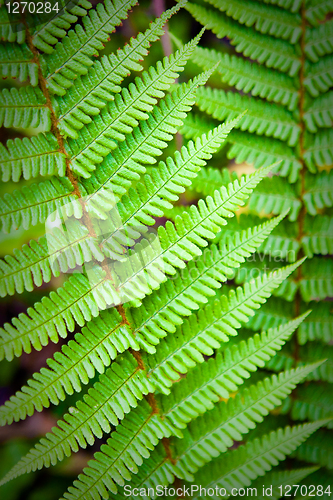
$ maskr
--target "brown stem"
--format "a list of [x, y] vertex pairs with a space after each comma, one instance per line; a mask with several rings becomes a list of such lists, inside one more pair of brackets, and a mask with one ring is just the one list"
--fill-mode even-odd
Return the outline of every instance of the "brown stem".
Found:
[[[301, 130], [299, 142], [300, 156], [300, 161], [302, 165], [300, 173], [301, 186], [300, 193], [301, 208], [298, 220], [298, 234], [297, 239], [300, 245], [301, 245], [304, 234], [304, 221], [306, 213], [306, 208], [303, 199], [305, 191], [305, 180], [306, 166], [304, 158], [305, 149], [304, 148], [304, 143], [306, 128], [304, 118], [305, 86], [304, 88], [305, 68], [306, 57], [305, 52], [306, 30], [307, 24], [305, 6], [305, 1], [303, 0], [301, 12], [302, 20], [301, 27], [302, 31], [300, 43], [301, 53], [300, 84], [299, 97], [299, 106], [300, 124]], [[295, 303], [295, 312], [296, 316], [299, 316], [301, 312], [301, 296], [299, 288], [297, 291]], [[295, 364], [299, 359], [299, 344], [297, 338], [297, 332], [294, 335], [294, 356]], [[302, 277], [302, 266], [299, 266], [297, 270], [297, 283], [300, 285]], [[301, 247], [297, 258], [302, 258], [304, 255], [303, 249]]]

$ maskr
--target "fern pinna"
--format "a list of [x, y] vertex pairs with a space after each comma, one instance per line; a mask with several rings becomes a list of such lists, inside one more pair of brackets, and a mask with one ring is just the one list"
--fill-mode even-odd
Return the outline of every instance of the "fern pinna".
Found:
[[[222, 120], [230, 120], [246, 108], [248, 112], [235, 126], [228, 137], [227, 157], [238, 163], [246, 162], [257, 168], [276, 161], [281, 162], [277, 169], [278, 177], [266, 178], [250, 197], [246, 214], [242, 214], [240, 221], [244, 229], [260, 216], [277, 215], [289, 208], [289, 214], [264, 243], [251, 263], [246, 264], [251, 273], [282, 266], [306, 255], [307, 259], [247, 325], [252, 331], [260, 328], [277, 327], [311, 307], [312, 312], [278, 355], [267, 364], [267, 368], [274, 371], [318, 361], [324, 351], [330, 359], [333, 329], [331, 299], [333, 290], [332, 273], [332, 191], [333, 137], [332, 133], [333, 59], [332, 3], [318, 0], [280, 1], [207, 0], [188, 2], [186, 8], [194, 19], [212, 31], [211, 35], [229, 42], [203, 44], [194, 51], [193, 59], [198, 67], [207, 68], [216, 63], [218, 76], [210, 86], [197, 90], [196, 108], [188, 117], [182, 129], [187, 138], [193, 138]], [[333, 412], [329, 371], [328, 364], [307, 377], [308, 383], [295, 390], [280, 411], [293, 421], [315, 420], [319, 416], [330, 416]], [[313, 446], [302, 445], [294, 455], [294, 459], [321, 465], [325, 468], [310, 476], [304, 484], [329, 484], [332, 466], [325, 446], [331, 435], [331, 430], [317, 431], [313, 436]], [[209, 172], [200, 172], [195, 182], [195, 191], [210, 195], [209, 183], [216, 179], [216, 168]], [[236, 282], [243, 283], [247, 275], [243, 272], [236, 277]], [[280, 413], [270, 421], [274, 428], [282, 417]]]
[[[288, 1], [280, 26], [273, 22], [271, 32], [290, 41], [275, 42], [266, 34], [263, 61], [277, 69], [262, 76], [257, 68], [245, 78], [263, 80], [261, 96], [275, 100], [277, 105], [266, 113], [268, 104], [235, 94], [218, 94], [213, 110], [214, 124], [189, 113], [196, 102], [204, 111], [216, 92], [205, 85], [214, 71], [227, 74], [222, 63], [230, 64], [229, 79], [244, 69], [248, 61], [198, 47], [202, 32], [175, 52], [144, 69], [151, 44], [161, 39], [164, 24], [184, 6], [195, 16], [202, 11], [209, 19], [210, 9], [181, 1], [163, 14], [116, 52], [100, 55], [111, 34], [129, 14], [136, 0], [106, 0], [94, 7], [86, 0], [79, 0], [66, 6], [58, 16], [33, 26], [23, 13], [16, 23], [1, 6], [1, 76], [11, 80], [1, 91], [1, 124], [10, 137], [1, 146], [1, 179], [8, 188], [0, 201], [2, 230], [8, 243], [14, 236], [24, 244], [0, 261], [0, 293], [3, 300], [57, 283], [58, 287], [1, 327], [0, 357], [8, 361], [60, 341], [61, 347], [0, 409], [1, 424], [21, 421], [50, 406], [67, 408], [55, 426], [3, 476], [2, 483], [58, 463], [87, 446], [101, 447], [62, 497], [69, 499], [91, 499], [145, 496], [146, 489], [172, 485], [218, 487], [227, 497], [233, 489], [256, 485], [262, 495], [262, 481], [272, 483], [275, 499], [284, 494], [279, 487], [319, 474], [316, 451], [319, 442], [331, 426], [330, 398], [322, 411], [310, 395], [319, 379], [330, 383], [330, 353], [319, 342], [329, 343], [330, 335], [319, 326], [331, 324], [327, 304], [306, 306], [306, 301], [326, 297], [331, 285], [322, 274], [331, 262], [289, 258], [289, 249], [312, 255], [328, 250], [329, 240], [317, 235], [330, 231], [329, 218], [311, 224], [305, 213], [305, 202], [311, 217], [331, 201], [327, 193], [328, 173], [314, 174], [319, 150], [326, 151], [328, 135], [317, 135], [312, 144], [304, 127], [318, 128], [330, 122], [317, 100], [305, 109], [305, 90], [300, 91], [302, 106], [298, 124], [291, 113], [299, 105], [297, 84], [279, 70], [309, 79], [308, 89], [323, 90], [302, 58], [287, 47], [303, 38], [304, 14], [288, 13]], [[270, 152], [251, 156], [261, 168], [242, 178], [205, 166], [226, 140], [236, 143], [230, 154], [242, 145], [238, 155], [248, 159], [256, 131], [274, 137], [261, 139]], [[285, 261], [249, 280], [253, 254], [269, 256], [277, 245]], [[182, 83], [176, 83], [189, 59], [201, 60], [205, 71]], [[276, 214], [267, 220], [249, 214], [228, 221], [249, 198], [251, 210]], [[225, 21], [227, 35], [241, 37], [244, 30], [234, 21]], [[197, 203], [181, 206], [180, 202], [189, 191], [203, 194]], [[173, 138], [179, 130], [197, 136], [180, 146]], [[283, 306], [281, 297], [268, 300], [271, 295], [293, 299], [297, 294], [297, 310]], [[262, 35], [246, 27], [251, 51]], [[259, 19], [272, 7], [251, 5]], [[295, 182], [304, 175], [302, 195], [295, 193]], [[314, 42], [310, 57], [319, 57], [321, 49]], [[287, 343], [296, 330], [301, 345]], [[312, 382], [295, 393], [294, 388], [305, 379]], [[280, 414], [291, 406], [291, 418], [287, 422]], [[295, 236], [297, 223], [309, 233]], [[307, 349], [306, 340], [316, 340], [316, 349]], [[276, 42], [282, 56], [269, 54]], [[319, 466], [330, 466], [322, 456]], [[33, 232], [41, 237], [26, 241]], [[280, 176], [270, 177], [279, 168]]]

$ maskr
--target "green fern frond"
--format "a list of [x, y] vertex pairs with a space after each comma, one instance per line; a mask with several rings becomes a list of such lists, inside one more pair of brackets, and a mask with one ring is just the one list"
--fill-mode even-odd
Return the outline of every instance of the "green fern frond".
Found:
[[[226, 186], [227, 185], [235, 180], [237, 176], [236, 172], [231, 172], [225, 168], [221, 170], [213, 167], [209, 167], [200, 170], [196, 178], [191, 183], [190, 189], [196, 192], [201, 193], [205, 196], [210, 195], [217, 189], [218, 189], [222, 186]], [[185, 126], [187, 121], [185, 120]]]
[[180, 428], [184, 428], [188, 422], [197, 416], [202, 414], [221, 398], [228, 399], [231, 393], [236, 391], [238, 387], [246, 379], [250, 377], [250, 373], [256, 371], [258, 366], [263, 367], [268, 360], [282, 347], [294, 331], [304, 319], [306, 314], [276, 329], [272, 329], [250, 338], [219, 353], [205, 363], [197, 365], [188, 375], [174, 386], [170, 395], [159, 397], [158, 402], [165, 416], [170, 419], [173, 425]]
[[[117, 208], [121, 216], [123, 228], [119, 230], [117, 222], [113, 222], [113, 214], [104, 212], [105, 208], [93, 197], [93, 208], [98, 213], [99, 217], [104, 216], [110, 225], [108, 236], [110, 249], [113, 241], [122, 241], [127, 240], [127, 245], [129, 245], [128, 237], [135, 238], [135, 232], [144, 233], [149, 225], [154, 225], [156, 216], [162, 217], [166, 209], [172, 207], [172, 203], [178, 200], [180, 194], [189, 186], [199, 170], [220, 146], [237, 120], [218, 127], [197, 139], [194, 145], [193, 141], [182, 147], [180, 152], [175, 152], [174, 158], [169, 157], [167, 162], [159, 162], [158, 167], [152, 171], [150, 176], [146, 175], [143, 179], [144, 182], [138, 182], [134, 188], [130, 188], [128, 194], [123, 196]], [[92, 211], [90, 208], [91, 204], [88, 204], [88, 211]], [[122, 232], [126, 234], [127, 238], [122, 236]]]
[[[235, 399], [230, 398], [227, 403], [223, 402], [218, 403], [212, 411], [206, 413], [188, 425], [185, 435], [185, 439], [181, 441], [177, 449], [178, 466], [183, 470], [192, 474], [216, 457], [225, 452], [237, 441], [242, 441], [243, 435], [247, 433], [263, 420], [266, 415], [282, 402], [291, 392], [317, 365], [315, 364], [280, 373], [279, 377], [275, 375], [245, 389], [236, 395]], [[187, 480], [194, 479], [186, 476]]]
[[331, 432], [324, 432], [323, 430], [319, 430], [314, 434], [304, 443], [299, 447], [295, 453], [295, 457], [303, 461], [312, 463], [314, 462], [318, 463], [322, 466], [326, 467], [330, 472], [333, 468], [333, 452], [332, 454], [333, 437]]
[[264, 0], [264, 3], [268, 4], [277, 5], [282, 8], [288, 10], [292, 12], [297, 12], [300, 10], [301, 4], [301, 0]]
[[291, 111], [295, 110], [299, 98], [294, 79], [284, 74], [267, 68], [236, 56], [225, 53], [221, 53], [212, 49], [197, 47], [194, 52], [192, 58], [194, 62], [205, 69], [208, 69], [213, 64], [219, 63], [217, 70], [223, 82], [247, 93], [251, 92], [252, 96], [259, 96], [273, 102], [280, 103], [287, 107]]
[[298, 333], [298, 340], [301, 345], [305, 344], [308, 341], [319, 340], [327, 344], [331, 343], [333, 339], [333, 316], [331, 313], [332, 308], [330, 302], [319, 303], [315, 302], [311, 305], [312, 313], [299, 328]]
[[305, 177], [305, 188], [303, 197], [306, 208], [310, 215], [315, 215], [322, 209], [326, 207], [333, 207], [333, 171], [328, 172], [324, 171], [319, 173], [315, 176], [309, 173]]
[[[281, 492], [285, 491], [284, 487], [292, 485], [299, 485], [304, 478], [312, 474], [319, 469], [316, 467], [309, 467], [307, 468], [286, 470], [280, 471], [274, 471], [265, 474], [264, 479], [258, 479], [252, 483], [251, 482], [251, 487], [257, 489], [258, 493], [263, 491], [263, 488], [267, 487], [267, 485], [272, 486], [272, 495], [269, 496], [273, 500], [277, 500], [282, 497]], [[263, 500], [267, 496], [258, 495], [257, 498]], [[239, 500], [240, 496], [236, 498]]]
[[223, 14], [216, 11], [206, 9], [198, 4], [187, 3], [185, 7], [197, 21], [213, 31], [218, 38], [229, 37], [232, 45], [234, 45], [237, 52], [241, 51], [246, 56], [255, 59], [264, 64], [268, 67], [272, 67], [293, 76], [297, 73], [300, 67], [300, 61], [295, 53], [295, 49], [291, 44], [286, 41], [278, 39], [272, 39], [270, 36], [261, 34], [250, 29], [243, 30], [240, 25]]
[[32, 53], [26, 44], [17, 45], [10, 43], [0, 45], [0, 78], [10, 78], [17, 79], [21, 82], [26, 82], [29, 78], [31, 86], [35, 87], [38, 83], [38, 65], [34, 62]]
[[316, 257], [307, 261], [306, 261], [303, 267], [303, 275], [300, 284], [300, 289], [302, 296], [305, 301], [326, 299], [324, 298], [333, 296], [333, 261], [326, 259], [324, 260]]
[[328, 422], [323, 420], [317, 422], [290, 427], [282, 428], [265, 435], [260, 439], [256, 439], [248, 442], [245, 446], [241, 446], [233, 452], [228, 454], [228, 457], [224, 456], [203, 468], [194, 476], [195, 484], [199, 484], [205, 487], [225, 487], [228, 494], [234, 486], [237, 488], [250, 485], [253, 480], [263, 475], [270, 470], [304, 442], [313, 433]]
[[[130, 85], [130, 94], [126, 88], [122, 93], [115, 96], [115, 100], [102, 110], [95, 120], [81, 131], [78, 140], [69, 139], [67, 149], [70, 153], [72, 169], [86, 178], [91, 176], [90, 171], [96, 170], [96, 164], [100, 164], [108, 154], [117, 146], [115, 140], [124, 141], [127, 134], [131, 133], [134, 126], [138, 126], [138, 120], [146, 120], [141, 122], [141, 129], [136, 127], [133, 135], [138, 134], [140, 141], [140, 132], [145, 135], [152, 135], [151, 144], [147, 144], [146, 148], [148, 153], [147, 158], [142, 158], [142, 163], [147, 162], [150, 152], [154, 158], [154, 150], [159, 151], [156, 147], [167, 144], [163, 141], [172, 139], [171, 134], [178, 130], [182, 123], [181, 119], [185, 117], [184, 111], [188, 112], [195, 99], [194, 93], [197, 86], [204, 84], [211, 74], [212, 70], [203, 74], [187, 84], [183, 84], [179, 89], [166, 96], [153, 110], [151, 114], [147, 114], [153, 107], [157, 96], [161, 97], [170, 84], [178, 75], [177, 71], [179, 59], [184, 60], [178, 55], [177, 59], [171, 56], [171, 61], [176, 63], [169, 65], [167, 59], [164, 60], [164, 65], [160, 64], [157, 72], [151, 69], [149, 76], [144, 74], [143, 78], [144, 84], [138, 77], [135, 84]], [[156, 121], [161, 120], [161, 114], [166, 122], [164, 129], [160, 126], [156, 131]], [[191, 44], [186, 50], [191, 51]], [[169, 69], [173, 65], [177, 68]], [[149, 130], [154, 127], [153, 131]]]
[[272, 213], [276, 215], [284, 211], [289, 210], [289, 218], [291, 222], [296, 220], [301, 207], [301, 203], [298, 198], [294, 186], [290, 185], [286, 180], [275, 175], [274, 177], [265, 179], [263, 181], [258, 187], [255, 192], [251, 195], [249, 203], [249, 208], [253, 211], [259, 214], [259, 213], [263, 212], [268, 215]]
[[109, 56], [103, 56], [100, 61], [96, 61], [89, 69], [87, 74], [82, 77], [78, 77], [73, 88], [68, 91], [63, 98], [57, 98], [54, 102], [58, 117], [60, 130], [65, 134], [73, 138], [79, 137], [77, 131], [92, 120], [110, 101], [114, 100], [114, 94], [121, 91], [120, 82], [133, 71], [139, 71], [143, 69], [139, 62], [147, 55], [150, 44], [158, 39], [163, 33], [163, 24], [182, 6], [179, 2], [175, 7], [163, 13], [143, 34], [139, 33], [137, 38], [132, 38], [124, 48]]
[[62, 4], [62, 13], [40, 24], [37, 20], [36, 23], [36, 27], [31, 33], [33, 45], [44, 52], [49, 54], [53, 51], [53, 47], [57, 42], [59, 38], [63, 38], [66, 34], [71, 25], [77, 21], [79, 16], [82, 17], [86, 15], [88, 10], [92, 7], [91, 3], [87, 0], [65, 0]]
[[313, 28], [306, 31], [306, 35], [305, 52], [307, 56], [312, 62], [316, 62], [322, 57], [333, 52], [333, 24], [332, 20]]
[[13, 140], [9, 139], [6, 144], [6, 148], [3, 144], [0, 144], [0, 165], [2, 176], [2, 182], [8, 182], [11, 178], [14, 182], [18, 182], [22, 176], [26, 180], [41, 176], [58, 175], [64, 178], [66, 169], [66, 160], [65, 155], [59, 152], [59, 147], [56, 138], [50, 133], [44, 134], [42, 133], [30, 138], [25, 137], [22, 139], [17, 138]]
[[22, 351], [30, 353], [32, 348], [39, 350], [50, 341], [57, 343], [60, 337], [65, 338], [68, 331], [73, 331], [76, 323], [83, 326], [86, 321], [90, 321], [92, 317], [96, 317], [99, 313], [99, 309], [107, 308], [106, 301], [110, 304], [114, 301], [113, 291], [104, 275], [104, 271], [96, 269], [93, 275], [92, 271], [88, 280], [85, 276], [78, 274], [72, 275], [62, 288], [50, 293], [49, 297], [45, 296], [42, 301], [35, 304], [34, 308], [29, 307], [26, 314], [21, 312], [17, 318], [13, 318], [12, 324], [6, 323], [0, 330], [0, 358], [11, 360], [15, 356], [20, 356]]
[[330, 128], [332, 123], [333, 117], [333, 91], [332, 91], [325, 94], [321, 95], [314, 100], [306, 108], [304, 115], [304, 120], [306, 124], [308, 130], [313, 133], [317, 132], [318, 128]]
[[[231, 289], [228, 299], [223, 295], [220, 300], [206, 307], [196, 315], [192, 315], [181, 327], [176, 329], [174, 335], [163, 340], [154, 356], [144, 356], [145, 364], [149, 369], [148, 374], [162, 393], [170, 393], [169, 388], [179, 377], [179, 373], [185, 374], [189, 368], [193, 368], [196, 364], [204, 361], [204, 355], [209, 356], [213, 355], [215, 349], [220, 348], [222, 342], [228, 342], [230, 336], [237, 336], [237, 331], [254, 313], [281, 282], [281, 272], [280, 276], [270, 275], [258, 279], [243, 289], [237, 289], [237, 295]], [[283, 271], [284, 276], [292, 271], [288, 268]]]
[[31, 186], [23, 186], [21, 191], [15, 190], [12, 194], [6, 193], [0, 201], [0, 219], [3, 231], [7, 233], [22, 227], [26, 229], [46, 221], [47, 217], [58, 209], [63, 210], [69, 216], [73, 215], [77, 218], [82, 218], [82, 208], [77, 197], [73, 192], [73, 185], [66, 177], [61, 178], [53, 177], [53, 178]]
[[80, 333], [75, 334], [75, 340], [70, 340], [68, 344], [62, 347], [62, 352], [57, 352], [54, 357], [47, 360], [48, 367], [36, 372], [26, 385], [6, 402], [0, 409], [0, 425], [10, 424], [13, 420], [17, 421], [31, 415], [36, 411], [42, 411], [43, 407], [49, 407], [50, 403], [57, 405], [61, 401], [65, 400], [67, 394], [71, 395], [75, 392], [80, 392], [83, 384], [88, 384], [89, 380], [94, 377], [96, 372], [103, 373], [105, 369], [118, 354], [130, 348], [138, 351], [139, 347], [129, 328], [123, 324], [120, 315], [113, 309], [104, 311], [96, 318], [87, 323]]
[[[159, 485], [165, 486], [172, 483], [174, 478], [176, 477], [177, 466], [171, 463], [168, 459], [165, 448], [160, 442], [151, 453], [149, 458], [144, 460], [142, 466], [140, 467], [139, 474], [134, 475], [131, 480], [131, 485], [138, 488], [138, 496], [136, 498], [143, 500], [145, 497], [140, 495], [140, 488], [155, 488]], [[125, 495], [123, 488], [118, 488], [118, 491], [116, 495], [108, 493], [110, 499], [115, 500], [128, 498], [133, 499], [133, 495]]]
[[311, 24], [315, 26], [325, 19], [326, 15], [331, 12], [332, 8], [330, 0], [310, 0], [307, 5], [305, 11], [305, 17]]
[[32, 291], [35, 286], [41, 286], [43, 282], [47, 283], [51, 280], [52, 275], [57, 277], [62, 273], [66, 273], [69, 269], [73, 269], [77, 266], [82, 266], [94, 259], [100, 262], [104, 260], [104, 256], [99, 247], [97, 238], [90, 236], [88, 229], [84, 224], [71, 224], [67, 223], [67, 231], [65, 233], [56, 227], [46, 237], [42, 237], [37, 241], [31, 240], [29, 245], [24, 244], [21, 250], [15, 249], [13, 256], [8, 255], [2, 260], [0, 260], [0, 296], [12, 295], [16, 292], [21, 293], [25, 290]]
[[[175, 280], [175, 286], [166, 286], [160, 290], [167, 291], [164, 300], [159, 300], [159, 293], [146, 298], [141, 309], [130, 309], [127, 313], [136, 335], [136, 339], [146, 351], [152, 354], [157, 350], [150, 345], [155, 345], [168, 333], [176, 332], [176, 325], [180, 325], [183, 321], [182, 316], [189, 316], [192, 310], [198, 309], [198, 304], [205, 300], [205, 294], [196, 287], [196, 282], [194, 282], [194, 290], [191, 294], [191, 278], [192, 272], [200, 280], [200, 265], [193, 271], [193, 267], [189, 267], [189, 275], [185, 274], [182, 280]], [[188, 332], [189, 336], [202, 333], [206, 336], [212, 337], [210, 341], [213, 342], [213, 337], [217, 340], [228, 341], [227, 335], [236, 335], [236, 329], [242, 325], [238, 320], [246, 321], [254, 314], [254, 310], [267, 299], [275, 288], [296, 268], [293, 266], [268, 275], [262, 275], [252, 282], [245, 284], [244, 288], [237, 288], [236, 293], [231, 289], [228, 299], [222, 296], [220, 301], [208, 306], [201, 314], [196, 328], [192, 323], [193, 333]], [[163, 344], [168, 345], [169, 340]]]
[[333, 58], [331, 54], [322, 58], [316, 63], [311, 64], [307, 62], [305, 73], [304, 86], [309, 93], [313, 97], [317, 97], [321, 94], [328, 91], [333, 84]]
[[301, 164], [297, 157], [294, 150], [280, 141], [266, 137], [261, 137], [254, 134], [233, 130], [229, 136], [229, 141], [233, 143], [232, 147], [228, 152], [228, 158], [235, 158], [236, 163], [243, 163], [241, 162], [253, 163], [256, 168], [273, 163], [280, 162], [279, 169], [279, 174], [284, 177], [289, 177], [289, 182], [294, 183], [297, 179], [298, 173], [301, 168]]
[[79, 76], [87, 73], [88, 69], [93, 63], [92, 57], [98, 54], [103, 48], [110, 35], [121, 21], [126, 18], [130, 9], [137, 3], [136, 0], [105, 0], [104, 5], [99, 3], [96, 9], [90, 10], [88, 15], [82, 18], [83, 22], [83, 26], [79, 24], [64, 37], [61, 42], [56, 43], [55, 50], [44, 58], [47, 65], [47, 70], [46, 83], [49, 89], [55, 94], [64, 95], [68, 89], [74, 84], [74, 80]]
[[31, 127], [36, 128], [42, 126], [45, 131], [50, 130], [51, 124], [50, 111], [46, 104], [46, 99], [39, 88], [27, 87], [18, 88], [13, 87], [10, 89], [3, 89], [0, 93], [0, 126], [3, 126], [7, 128], [18, 127], [26, 128]]
[[[270, 328], [275, 328], [279, 326], [292, 318], [293, 314], [293, 311], [290, 303], [276, 297], [272, 301], [270, 300], [262, 306], [250, 320], [246, 326], [254, 331], [262, 330], [266, 330]], [[307, 317], [304, 321], [308, 321]], [[302, 326], [298, 327], [302, 329]]]
[[0, 39], [5, 42], [11, 42], [11, 43], [15, 42], [22, 45], [25, 41], [26, 36], [26, 32], [22, 23], [22, 19], [14, 19], [9, 20], [7, 8], [3, 4], [0, 7]]
[[308, 167], [311, 172], [316, 172], [316, 166], [327, 166], [332, 164], [333, 160], [333, 145], [332, 147], [333, 134], [332, 130], [325, 130], [317, 133], [314, 137], [310, 137], [305, 143], [305, 148], [304, 159]]
[[[189, 261], [202, 254], [201, 248], [207, 246], [207, 240], [212, 240], [219, 231], [221, 227], [227, 224], [226, 218], [233, 217], [233, 213], [238, 207], [243, 205], [245, 200], [260, 181], [264, 178], [267, 171], [265, 168], [260, 170], [240, 179], [236, 179], [233, 183], [216, 191], [212, 197], [208, 196], [205, 200], [201, 199], [197, 207], [193, 205], [189, 209], [176, 219], [174, 225], [169, 221], [163, 226], [159, 226], [158, 230], [158, 234], [161, 247], [161, 256], [163, 260], [165, 272], [172, 275], [176, 273], [176, 268], [185, 268], [184, 261]], [[108, 246], [107, 240], [103, 248]], [[271, 165], [268, 170], [272, 169]]]
[[307, 256], [311, 257], [315, 254], [319, 254], [324, 255], [333, 254], [333, 218], [328, 216], [317, 216], [313, 217], [307, 216], [304, 222], [304, 235], [302, 239], [302, 244], [304, 251]]
[[300, 21], [301, 19], [298, 14], [292, 14], [278, 8], [268, 7], [254, 1], [234, 0], [230, 1], [222, 0], [208, 0], [210, 4], [234, 19], [241, 24], [245, 24], [247, 27], [252, 26], [259, 32], [287, 40], [294, 44], [298, 41], [301, 35]]
[[[295, 420], [316, 420], [333, 416], [333, 400], [329, 385], [330, 384], [324, 383], [319, 384], [312, 382], [298, 387], [292, 407], [291, 412], [291, 417]], [[332, 428], [332, 423], [328, 424], [328, 428]]]
[[194, 140], [201, 136], [202, 134], [206, 134], [216, 126], [216, 122], [214, 120], [210, 120], [205, 117], [200, 116], [194, 113], [190, 112], [187, 116], [182, 127], [181, 126], [180, 132], [186, 139], [190, 139]]
[[143, 371], [132, 356], [128, 354], [118, 359], [99, 379], [84, 397], [82, 401], [78, 401], [75, 407], [71, 407], [61, 420], [57, 422], [58, 426], [53, 428], [51, 433], [47, 433], [26, 456], [21, 459], [5, 477], [0, 484], [2, 484], [22, 474], [55, 464], [79, 449], [79, 447], [85, 448], [89, 444], [93, 444], [96, 437], [101, 438], [104, 432], [110, 432], [112, 425], [117, 425], [119, 421], [124, 418], [125, 414], [130, 412], [130, 408], [138, 405], [138, 399], [142, 399], [144, 394], [150, 392], [151, 386]]
[[236, 93], [230, 92], [226, 93], [221, 89], [213, 89], [207, 88], [198, 89], [196, 103], [201, 111], [205, 112], [221, 122], [226, 119], [230, 120], [238, 115], [245, 109], [248, 111], [235, 127], [244, 131], [255, 132], [259, 135], [271, 136], [280, 140], [287, 141], [290, 146], [294, 146], [297, 142], [300, 134], [300, 128], [294, 120], [291, 113], [280, 107]]
[[117, 493], [117, 485], [123, 486], [125, 480], [129, 481], [132, 475], [137, 473], [145, 458], [149, 458], [150, 452], [161, 438], [170, 436], [170, 431], [168, 426], [159, 415], [154, 415], [149, 404], [143, 401], [137, 409], [128, 416], [111, 436], [107, 443], [101, 446], [101, 450], [94, 455], [95, 459], [88, 463], [89, 467], [85, 468], [74, 483], [63, 496], [68, 500], [81, 499], [90, 500], [94, 498], [108, 498], [110, 492]]

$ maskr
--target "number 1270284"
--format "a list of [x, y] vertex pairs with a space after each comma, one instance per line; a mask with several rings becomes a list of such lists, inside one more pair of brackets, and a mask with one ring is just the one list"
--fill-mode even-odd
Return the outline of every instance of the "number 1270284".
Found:
[[278, 486], [281, 496], [290, 497], [294, 497], [298, 496], [305, 497], [315, 497], [328, 496], [328, 498], [331, 498], [331, 486], [313, 485], [285, 485], [283, 486]]
[[7, 10], [9, 14], [21, 14], [25, 12], [29, 12], [31, 14], [50, 14], [53, 12], [58, 13], [60, 9], [58, 2], [56, 2], [53, 4], [50, 2], [33, 2], [31, 1], [27, 2], [23, 1], [17, 2], [10, 2], [6, 3]]

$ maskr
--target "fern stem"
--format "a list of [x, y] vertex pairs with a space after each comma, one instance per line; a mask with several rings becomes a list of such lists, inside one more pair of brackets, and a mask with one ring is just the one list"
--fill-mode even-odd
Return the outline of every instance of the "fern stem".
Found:
[[[306, 55], [305, 50], [307, 21], [306, 16], [305, 0], [303, 0], [301, 10], [301, 16], [302, 20], [301, 27], [301, 35], [300, 42], [301, 56], [299, 101], [298, 108], [299, 106], [300, 125], [301, 131], [299, 140], [300, 160], [302, 167], [299, 173], [301, 184], [300, 197], [301, 207], [298, 219], [298, 234], [297, 239], [300, 244], [300, 248], [298, 258], [304, 258], [304, 252], [301, 244], [304, 233], [304, 221], [306, 213], [306, 209], [303, 197], [305, 192], [305, 174], [307, 169], [304, 158], [305, 151], [304, 147], [304, 143], [306, 128], [304, 117], [304, 112], [305, 90], [304, 82]], [[299, 359], [299, 344], [296, 332], [293, 339], [294, 343], [293, 355], [296, 365]], [[296, 316], [300, 315], [301, 305], [301, 293], [299, 288], [298, 288], [295, 300], [295, 314]], [[297, 270], [297, 280], [300, 284], [302, 277], [302, 266], [299, 266]]]

